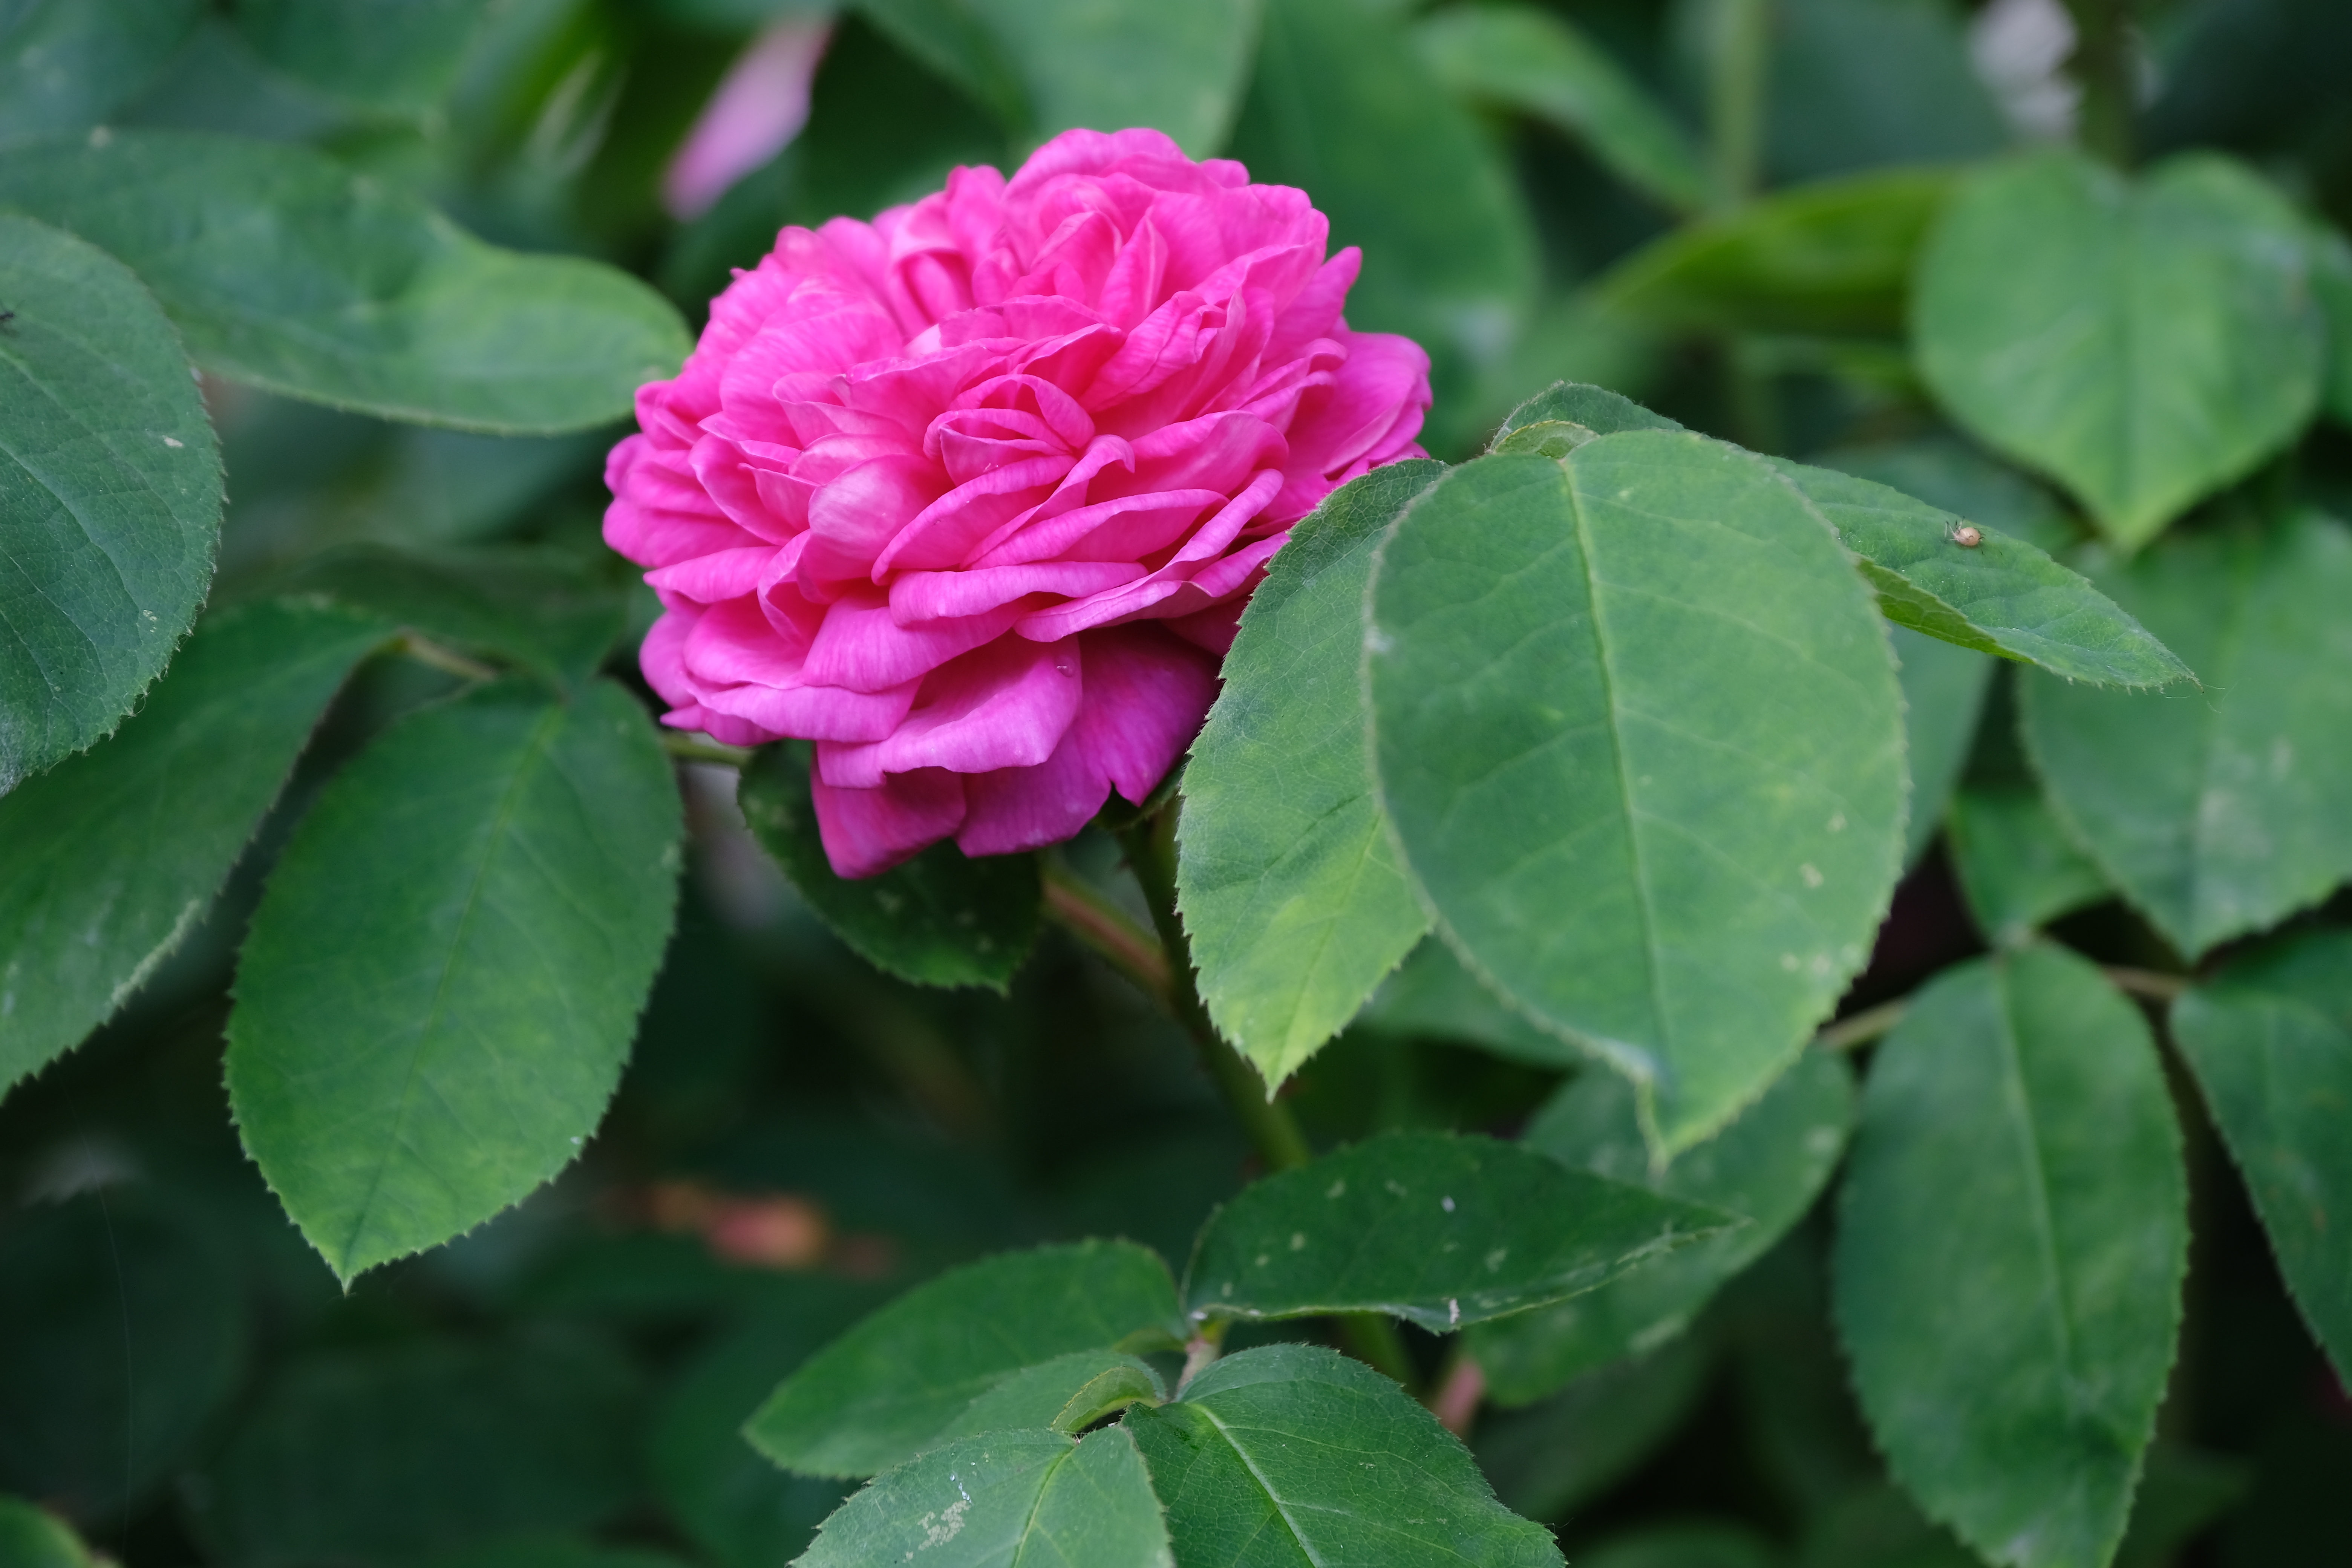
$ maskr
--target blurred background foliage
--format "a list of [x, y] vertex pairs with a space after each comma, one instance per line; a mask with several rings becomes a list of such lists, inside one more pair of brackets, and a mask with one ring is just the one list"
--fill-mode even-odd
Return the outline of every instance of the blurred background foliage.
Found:
[[[1418, 336], [1437, 363], [1432, 451], [1463, 457], [1517, 399], [1559, 377], [1609, 384], [1703, 430], [1951, 495], [2055, 547], [2078, 532], [2052, 499], [1941, 429], [1902, 338], [1910, 252], [1955, 163], [2067, 133], [2085, 110], [2066, 74], [2067, 14], [2040, 0], [1565, 0], [1505, 8], [1385, 0], [18, 0], [0, 5], [0, 134], [89, 123], [221, 130], [316, 146], [501, 245], [603, 257], [654, 280], [698, 324], [709, 296], [790, 224], [909, 200], [961, 163], [1010, 163], [1062, 126], [1148, 121], [1311, 195], [1367, 259], [1351, 321]], [[882, 977], [844, 950], [749, 842], [725, 772], [688, 770], [693, 852], [679, 928], [611, 1117], [562, 1181], [468, 1237], [336, 1289], [244, 1159], [225, 1113], [219, 1055], [231, 954], [274, 852], [334, 765], [455, 678], [382, 660], [357, 679], [217, 907], [100, 1035], [0, 1104], [0, 1491], [39, 1500], [126, 1564], [766, 1568], [790, 1559], [841, 1489], [773, 1470], [735, 1432], [778, 1376], [872, 1305], [949, 1263], [1055, 1237], [1123, 1233], [1181, 1258], [1200, 1217], [1250, 1173], [1242, 1143], [1177, 1030], [1054, 931], [1006, 995], [919, 991]], [[1481, 1426], [1474, 1443], [1507, 1503], [1557, 1525], [1577, 1563], [1880, 1568], [1971, 1561], [1889, 1487], [1861, 1431], [1826, 1318], [1818, 1214], [1674, 1343]], [[2186, 1342], [2125, 1561], [2275, 1567], [2352, 1562], [2352, 1408], [2294, 1316], [2235, 1175], [2185, 1094], [2198, 1211]], [[602, 453], [614, 435], [504, 439], [396, 426], [208, 381], [229, 477], [220, 596], [341, 544], [543, 544], [621, 582], [599, 539]], [[2228, 148], [2341, 226], [2352, 218], [2352, 10], [2338, 0], [2154, 0], [2130, 31], [2141, 149]], [[1408, 971], [1290, 1091], [1318, 1143], [1403, 1125], [1514, 1131], [1556, 1084], [1491, 1005]], [[1981, 948], [1929, 821], [1855, 1008]], [[1942, 727], [1945, 774], [2016, 772], [2004, 685]], [[2157, 939], [2111, 898], [2065, 918], [2067, 940], [2109, 963], [2144, 962]], [[2280, 479], [2324, 501], [2352, 497], [2352, 446], [2323, 428]], [[730, 84], [754, 104], [751, 130], [688, 158], [698, 120]], [[46, 1527], [0, 1510], [0, 1560], [47, 1562]], [[1074, 847], [1079, 868], [1108, 872], [1118, 850], [1097, 835]]]

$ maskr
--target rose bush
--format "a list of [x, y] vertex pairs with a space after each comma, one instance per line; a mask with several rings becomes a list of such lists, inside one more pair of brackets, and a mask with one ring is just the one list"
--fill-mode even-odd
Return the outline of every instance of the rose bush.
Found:
[[743, 746], [791, 736], [815, 741], [814, 800], [827, 855], [844, 877], [874, 875], [950, 834], [968, 855], [1024, 851], [1071, 837], [1118, 791], [1139, 805], [1199, 730], [1246, 596], [1293, 524], [1347, 479], [1421, 450], [1414, 441], [1430, 400], [1427, 355], [1407, 338], [1350, 331], [1341, 313], [1360, 253], [1328, 254], [1328, 224], [1301, 190], [1254, 184], [1234, 161], [1193, 162], [1158, 131], [1065, 132], [1007, 180], [994, 168], [958, 168], [943, 191], [877, 216], [783, 230], [773, 251], [726, 289], [681, 374], [638, 395], [640, 430], [612, 452], [607, 541], [648, 572], [665, 609], [641, 656], [671, 723]]

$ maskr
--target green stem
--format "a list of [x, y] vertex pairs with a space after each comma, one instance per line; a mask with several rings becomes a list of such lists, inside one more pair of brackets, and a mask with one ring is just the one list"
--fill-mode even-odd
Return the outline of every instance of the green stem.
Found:
[[700, 734], [665, 730], [660, 737], [663, 748], [670, 755], [681, 760], [700, 762], [738, 768], [747, 766], [752, 754], [750, 751], [719, 742]]
[[1758, 189], [1761, 160], [1766, 86], [1769, 61], [1769, 15], [1768, 0], [1715, 0], [1710, 10], [1706, 53], [1711, 154], [1719, 205], [1731, 208], [1747, 201]]
[[2067, 68], [2084, 90], [2078, 124], [2082, 146], [2117, 166], [2129, 167], [2135, 155], [2134, 126], [2137, 106], [2137, 74], [2130, 20], [2131, 0], [2066, 0], [2076, 26], [2077, 41]]
[[495, 668], [476, 660], [413, 632], [404, 634], [390, 645], [390, 651], [413, 661], [466, 680], [480, 682], [497, 679], [500, 672]]

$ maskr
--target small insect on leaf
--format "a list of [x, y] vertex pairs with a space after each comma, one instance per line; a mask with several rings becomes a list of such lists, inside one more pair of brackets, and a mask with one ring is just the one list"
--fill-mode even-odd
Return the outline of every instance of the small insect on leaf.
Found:
[[1952, 534], [1953, 542], [1965, 548], [1974, 549], [1980, 545], [1983, 536], [1979, 529], [1971, 524], [1962, 524]]

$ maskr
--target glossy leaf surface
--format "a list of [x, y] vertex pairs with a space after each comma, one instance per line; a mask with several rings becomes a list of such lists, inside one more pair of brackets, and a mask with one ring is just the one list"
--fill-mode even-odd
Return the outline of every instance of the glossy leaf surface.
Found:
[[1664, 1172], [1654, 1171], [1639, 1126], [1633, 1089], [1612, 1074], [1587, 1074], [1572, 1081], [1549, 1102], [1525, 1134], [1526, 1146], [1577, 1169], [1738, 1216], [1747, 1222], [1679, 1249], [1584, 1296], [1480, 1326], [1465, 1342], [1486, 1373], [1491, 1397], [1505, 1405], [1525, 1404], [1548, 1394], [1586, 1371], [1650, 1350], [1680, 1332], [1710, 1298], [1804, 1217], [1843, 1153], [1853, 1115], [1853, 1078], [1841, 1058], [1812, 1049], [1721, 1132], [1679, 1155]]
[[1296, 527], [1253, 597], [1223, 668], [1224, 687], [1188, 758], [1180, 825], [1179, 900], [1211, 1018], [1275, 1087], [1350, 1019], [1370, 992], [1426, 932], [1429, 920], [1398, 863], [1371, 790], [1360, 677], [1365, 593], [1375, 549], [1390, 521], [1444, 469], [1433, 461], [1408, 461], [1373, 471], [1340, 489]]
[[110, 741], [0, 797], [0, 839], [16, 847], [0, 860], [0, 1089], [33, 1072], [78, 1043], [113, 1013], [199, 921], [276, 798], [313, 728], [354, 665], [390, 635], [384, 624], [312, 605], [262, 604], [214, 617], [196, 634], [143, 709]]
[[872, 878], [845, 880], [834, 871], [821, 842], [811, 791], [809, 752], [804, 744], [791, 742], [762, 748], [743, 772], [737, 799], [754, 835], [807, 901], [847, 944], [877, 968], [919, 984], [986, 987], [1003, 992], [1031, 950], [1038, 929], [1041, 891], [1035, 858], [1028, 855], [967, 858], [950, 842], [939, 843], [898, 868]]
[[2190, 990], [2172, 1010], [2173, 1031], [2231, 1155], [2247, 1182], [2287, 1285], [2341, 1377], [2352, 1363], [2352, 1252], [2342, 1234], [2343, 1216], [2352, 1210], [2352, 936], [2341, 931], [2314, 931], [2284, 938], [2236, 957], [2218, 975]]
[[1992, 1561], [2021, 1568], [2105, 1563], [2124, 1532], [2141, 1462], [2173, 1358], [2187, 1245], [2187, 1194], [2180, 1141], [2155, 1047], [2141, 1016], [2085, 962], [2052, 946], [1948, 970], [1924, 989], [1874, 1057], [1840, 1212], [1833, 1308], [1864, 1409], [1896, 1477], [1925, 1507]]
[[1201, 1234], [1185, 1281], [1186, 1306], [1193, 1317], [1281, 1318], [1339, 1311], [1382, 1311], [1439, 1332], [1591, 1290], [1731, 1222], [1723, 1214], [1565, 1167], [1519, 1146], [1482, 1137], [1394, 1131], [1252, 1184], [1213, 1216]]
[[68, 235], [21, 217], [0, 215], [0, 303], [13, 313], [0, 324], [0, 791], [105, 737], [163, 668], [193, 620], [210, 584], [224, 496], [218, 447], [176, 336], [146, 288], [119, 262]]
[[745, 1426], [748, 1438], [777, 1463], [808, 1474], [851, 1476], [875, 1474], [903, 1461], [982, 1394], [1012, 1375], [1074, 1351], [1167, 1347], [1184, 1338], [1174, 1285], [1158, 1255], [1128, 1242], [1088, 1242], [998, 1256], [926, 1282], [862, 1321], [783, 1382]]
[[1548, 1531], [1503, 1509], [1462, 1444], [1398, 1386], [1368, 1367], [1319, 1347], [1284, 1345], [1243, 1352], [1215, 1363], [1195, 1377], [1175, 1404], [1133, 1415], [1127, 1420], [1164, 1506], [1178, 1563], [1275, 1568], [1361, 1563], [1402, 1568], [1545, 1568], [1563, 1561]]
[[229, 1033], [226, 1079], [244, 1143], [291, 1216], [340, 1279], [449, 1238], [514, 1204], [577, 1157], [612, 1095], [670, 930], [682, 822], [676, 784], [644, 710], [618, 687], [604, 682], [562, 705], [515, 686], [494, 685], [405, 719], [334, 779], [280, 858], [243, 950]]
[[1530, 1016], [1596, 1051], [1646, 1088], [1645, 1127], [1668, 1149], [1686, 1148], [1720, 1128], [1788, 1065], [1863, 961], [1901, 857], [1904, 785], [1899, 693], [1885, 632], [1870, 596], [1817, 511], [1763, 460], [1685, 432], [1627, 431], [1581, 446], [1567, 459], [1485, 458], [1450, 473], [1393, 527], [1375, 572], [1368, 670], [1378, 784], [1410, 868], [1457, 952]]
[[1133, 1436], [1114, 1426], [1078, 1440], [1052, 1431], [1000, 1431], [962, 1440], [909, 1461], [874, 1481], [829, 1519], [800, 1563], [805, 1568], [858, 1568], [919, 1559], [934, 1568], [1175, 1568], [1159, 1501]]
[[483, 244], [417, 202], [304, 147], [185, 132], [115, 132], [104, 138], [23, 142], [0, 150], [0, 201], [85, 237], [138, 271], [207, 371], [280, 393], [380, 416], [506, 434], [549, 433], [595, 426], [627, 415], [638, 384], [673, 374], [689, 345], [676, 310], [646, 286], [603, 264], [579, 258], [526, 255]]
[[1959, 791], [1952, 801], [1948, 828], [1954, 866], [1979, 929], [2000, 946], [2019, 946], [2048, 921], [2102, 897], [2108, 891], [2105, 879], [2067, 837], [2037, 789], [2029, 783], [1973, 784]]
[[2303, 220], [2281, 195], [2242, 166], [2211, 154], [2174, 159], [2131, 183], [2084, 154], [2048, 153], [1986, 169], [1959, 190], [1921, 258], [1914, 326], [1923, 375], [1954, 416], [1996, 449], [2057, 478], [2082, 498], [2103, 529], [2127, 549], [2142, 544], [2195, 500], [2254, 467], [2294, 437], [2315, 411], [2320, 389], [2323, 326], [2312, 294]]
[[2231, 936], [2265, 927], [2322, 897], [2352, 873], [2352, 623], [2342, 611], [2352, 599], [2352, 532], [2335, 521], [2303, 513], [2263, 529], [2235, 528], [2184, 537], [2098, 576], [2100, 584], [2196, 669], [2202, 686], [2148, 695], [2100, 692], [2040, 677], [2021, 683], [2021, 731], [2052, 808], [2108, 879], [2185, 954], [2194, 955]]

